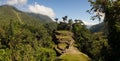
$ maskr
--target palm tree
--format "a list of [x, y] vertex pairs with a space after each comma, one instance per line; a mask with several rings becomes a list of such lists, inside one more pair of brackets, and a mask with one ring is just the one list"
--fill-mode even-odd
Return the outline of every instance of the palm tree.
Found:
[[68, 16], [65, 16], [65, 17], [67, 21]]
[[62, 18], [64, 22], [68, 20], [66, 19], [69, 17], [66, 16], [62, 17]]
[[57, 24], [58, 21], [58, 18], [55, 18]]
[[69, 19], [68, 23], [70, 27], [69, 31], [70, 30], [71, 31], [72, 30], [72, 26], [73, 22], [72, 19]]
[[78, 23], [78, 20], [77, 19], [73, 20], [76, 22], [74, 23]]
[[82, 25], [83, 25], [85, 24], [81, 21], [83, 20], [78, 20], [78, 22]]
[[73, 23], [72, 18], [71, 20], [70, 18], [68, 22], [71, 26]]

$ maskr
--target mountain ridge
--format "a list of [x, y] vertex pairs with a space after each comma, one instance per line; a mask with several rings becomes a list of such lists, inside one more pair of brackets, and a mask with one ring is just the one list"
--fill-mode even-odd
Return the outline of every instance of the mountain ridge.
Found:
[[0, 18], [0, 23], [2, 21], [3, 22], [11, 20], [11, 19], [20, 21], [21, 22], [27, 22], [25, 23], [29, 22], [29, 24], [31, 20], [32, 22], [36, 20], [37, 21], [39, 21], [43, 23], [53, 22], [53, 20], [49, 17], [41, 14], [37, 14], [25, 12], [21, 11], [14, 7], [9, 5], [3, 5], [1, 6], [0, 7], [0, 13], [1, 17]]
[[105, 23], [103, 22], [98, 24], [97, 24], [90, 27], [90, 31], [93, 32], [98, 32], [106, 30], [105, 29]]

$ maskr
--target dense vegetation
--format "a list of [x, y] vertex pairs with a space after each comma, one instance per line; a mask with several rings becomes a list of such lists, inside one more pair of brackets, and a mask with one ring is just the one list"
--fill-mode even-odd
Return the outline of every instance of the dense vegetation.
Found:
[[[0, 16], [1, 14], [0, 23], [0, 61], [53, 61], [54, 57], [55, 59], [56, 54], [54, 50], [53, 51], [54, 42], [52, 40], [52, 36], [48, 33], [46, 28], [42, 25], [41, 21], [24, 13], [18, 11], [14, 8], [10, 6], [3, 6], [1, 7], [0, 8], [0, 12], [1, 10]], [[18, 15], [14, 14], [16, 13], [20, 13]], [[9, 11], [7, 10], [9, 7]]]
[[119, 49], [120, 43], [119, 45], [120, 41], [120, 18], [119, 20], [120, 16], [120, 10], [119, 12], [120, 8], [120, 0], [89, 0], [89, 2], [90, 2], [92, 7], [91, 10], [87, 11], [90, 12], [97, 12], [97, 14], [93, 16], [93, 19], [97, 18], [96, 17], [100, 20], [102, 16], [101, 13], [104, 13], [105, 15], [105, 17], [104, 22], [105, 22], [107, 27], [106, 27], [108, 30], [108, 34], [107, 37], [108, 35], [107, 39], [108, 37], [108, 42], [110, 46], [110, 50], [107, 52], [108, 54], [106, 58], [104, 59], [107, 61], [120, 61], [120, 55], [119, 57], [120, 53], [120, 47]]
[[[69, 35], [65, 36], [65, 35], [62, 36], [62, 40], [64, 38], [71, 39], [69, 38], [74, 39], [75, 43], [73, 46], [77, 47], [79, 50], [80, 51], [88, 55], [91, 59], [91, 61], [119, 61], [120, 59], [120, 47], [119, 49], [120, 43], [120, 19], [119, 21], [120, 13], [120, 1], [118, 0], [89, 0], [90, 3], [92, 8], [89, 10], [88, 11], [91, 15], [91, 11], [92, 13], [96, 13], [98, 14], [93, 15], [92, 19], [95, 20], [97, 17], [100, 21], [102, 16], [101, 13], [106, 15], [103, 23], [96, 25], [92, 26], [92, 28], [90, 28], [90, 30], [86, 28], [86, 25], [81, 21], [83, 20], [74, 19], [76, 20], [70, 19], [68, 19], [68, 16], [66, 16], [62, 17], [63, 21], [62, 22], [58, 22], [59, 18], [55, 18], [56, 22], [51, 21], [51, 19], [45, 16], [45, 17], [41, 15], [30, 13], [28, 13], [22, 12], [11, 6], [6, 6], [8, 5], [2, 6], [0, 6], [0, 61], [53, 61], [60, 56], [61, 57], [59, 58], [63, 58], [63, 60], [68, 60], [68, 61], [72, 59], [77, 60], [79, 60], [78, 57], [82, 57], [85, 58], [81, 55], [76, 56], [78, 55], [73, 56], [70, 54], [59, 56], [61, 55], [55, 50], [56, 44], [58, 49], [64, 50], [68, 44], [64, 43], [56, 43], [56, 37], [55, 39], [56, 32], [66, 34], [73, 33], [73, 35], [72, 37]], [[69, 57], [76, 57], [74, 58], [70, 58], [69, 60]], [[79, 59], [82, 60], [86, 60], [84, 59]], [[67, 37], [68, 36], [70, 36], [70, 37], [71, 38]], [[89, 31], [92, 30], [93, 32]], [[60, 35], [59, 38], [61, 38]], [[9, 8], [9, 12], [8, 10]]]
[[75, 45], [78, 49], [84, 53], [85, 53], [93, 60], [91, 61], [95, 61], [102, 60], [100, 61], [104, 60], [105, 56], [106, 58], [107, 53], [106, 53], [109, 49], [108, 41], [107, 38], [106, 34], [100, 31], [95, 33], [91, 33], [89, 29], [87, 29], [84, 23], [80, 20], [75, 19], [74, 22], [75, 20], [75, 24], [71, 19], [69, 20], [68, 20], [58, 23], [58, 30], [66, 30], [70, 31], [74, 33], [74, 36], [73, 37], [75, 41]]

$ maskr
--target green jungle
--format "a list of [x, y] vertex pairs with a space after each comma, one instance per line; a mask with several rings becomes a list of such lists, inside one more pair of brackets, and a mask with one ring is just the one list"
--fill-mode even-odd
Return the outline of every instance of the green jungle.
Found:
[[[4, 5], [0, 6], [0, 61], [120, 61], [120, 0], [112, 1], [114, 0], [89, 0], [88, 3], [89, 1], [91, 5], [91, 9], [85, 10], [89, 13], [93, 15], [92, 16], [91, 18], [92, 20], [99, 19], [97, 20], [101, 21], [101, 16], [103, 15], [98, 14], [101, 13], [105, 13], [105, 17], [102, 23], [97, 24], [92, 26], [88, 29], [86, 25], [84, 24], [82, 20], [76, 19], [69, 19], [69, 16], [65, 16], [61, 17], [63, 21], [59, 22], [59, 18], [55, 18], [56, 21], [54, 21], [50, 18], [48, 16], [31, 13], [24, 12], [19, 10], [12, 6], [6, 5]], [[92, 11], [93, 12], [98, 12], [96, 15], [92, 14]]]

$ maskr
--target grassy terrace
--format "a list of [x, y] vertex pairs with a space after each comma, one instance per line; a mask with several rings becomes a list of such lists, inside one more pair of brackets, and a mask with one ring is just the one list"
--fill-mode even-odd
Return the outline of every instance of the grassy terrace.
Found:
[[59, 43], [58, 46], [58, 48], [63, 50], [64, 49], [68, 46], [66, 43]]
[[64, 36], [68, 36], [66, 35], [71, 36], [74, 34], [69, 31], [65, 31], [61, 30], [62, 31], [56, 31], [56, 34]]
[[90, 59], [81, 54], [65, 54], [61, 56], [56, 60], [59, 61], [90, 61]]
[[65, 38], [63, 39], [68, 39], [72, 37], [70, 36], [62, 36], [56, 35], [56, 38], [60, 39]]
[[60, 54], [62, 54], [62, 51], [56, 47], [58, 46], [56, 44], [55, 48], [56, 52]]
[[62, 36], [56, 35], [56, 39], [57, 38], [59, 42], [62, 41], [68, 42], [69, 41], [73, 41], [73, 38], [70, 36]]

